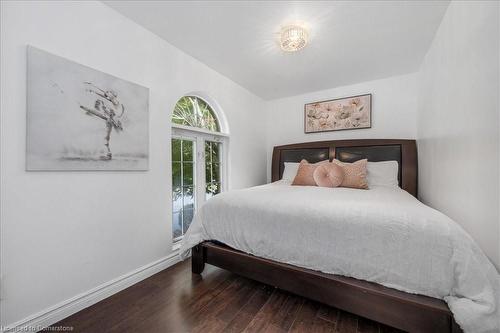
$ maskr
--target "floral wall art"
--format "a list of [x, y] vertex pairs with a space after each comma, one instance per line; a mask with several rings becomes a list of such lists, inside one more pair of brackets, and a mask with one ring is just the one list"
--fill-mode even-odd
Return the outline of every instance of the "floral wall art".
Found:
[[306, 104], [304, 109], [305, 117], [305, 133], [309, 133], [341, 130], [371, 128], [371, 94], [362, 95], [324, 101]]

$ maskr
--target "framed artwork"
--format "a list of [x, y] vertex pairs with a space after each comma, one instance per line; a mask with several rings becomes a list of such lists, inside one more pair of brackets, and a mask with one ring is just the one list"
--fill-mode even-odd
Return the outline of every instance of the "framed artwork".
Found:
[[305, 133], [310, 133], [332, 131], [355, 129], [371, 128], [371, 94], [361, 95], [324, 101], [305, 104], [304, 109], [304, 129]]
[[45, 170], [147, 170], [149, 153], [149, 89], [51, 54], [28, 45], [27, 54], [27, 132], [26, 169], [30, 171]]

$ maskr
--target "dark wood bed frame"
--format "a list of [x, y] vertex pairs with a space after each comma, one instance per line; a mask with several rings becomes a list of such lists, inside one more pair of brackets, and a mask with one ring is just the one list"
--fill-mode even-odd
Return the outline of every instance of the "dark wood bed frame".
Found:
[[[411, 294], [382, 286], [378, 284], [352, 278], [329, 274], [302, 268], [250, 255], [216, 242], [206, 241], [192, 249], [192, 273], [201, 274], [206, 263], [213, 265], [296, 294], [408, 332], [463, 332], [454, 320], [452, 314], [444, 301], [425, 296]], [[336, 158], [343, 161], [350, 162], [364, 158], [373, 161], [397, 160], [399, 164], [399, 181], [400, 187], [417, 197], [417, 155], [416, 142], [412, 140], [382, 140], [364, 139], [362, 140], [341, 140], [301, 143], [274, 147], [272, 161], [272, 182], [281, 179], [285, 162], [297, 162], [305, 158], [311, 163], [323, 160]]]

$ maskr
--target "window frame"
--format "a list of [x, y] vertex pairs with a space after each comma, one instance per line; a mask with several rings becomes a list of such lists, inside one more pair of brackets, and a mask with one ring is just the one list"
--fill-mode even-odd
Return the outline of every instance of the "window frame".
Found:
[[[198, 167], [198, 149], [197, 138], [192, 136], [178, 135], [172, 135], [171, 140], [175, 139], [189, 141], [193, 141], [193, 185], [193, 202], [194, 200], [193, 209], [193, 214], [198, 208], [198, 175], [197, 171]], [[174, 186], [172, 181], [171, 188], [171, 205], [172, 209], [171, 216], [172, 219], [171, 224], [173, 228], [173, 223], [174, 205], [173, 194]], [[183, 239], [184, 233], [183, 228], [182, 229], [182, 236], [174, 237], [172, 228], [172, 238], [174, 244], [178, 242]], [[183, 180], [183, 175], [184, 167], [182, 158], [183, 153], [181, 149], [181, 183]], [[184, 210], [184, 205], [181, 209], [182, 215], [182, 226], [183, 226]], [[181, 192], [184, 193], [184, 187], [186, 186], [181, 185]], [[171, 159], [171, 167], [174, 161]], [[173, 176], [173, 168], [171, 172]]]
[[[182, 97], [189, 96], [199, 98], [209, 106], [221, 132], [217, 132], [203, 128], [177, 124], [171, 121], [171, 143], [172, 139], [189, 140], [194, 141], [194, 148], [195, 154], [193, 163], [194, 169], [193, 179], [194, 187], [194, 213], [207, 201], [206, 194], [206, 169], [205, 142], [208, 141], [220, 143], [220, 181], [221, 185], [220, 189], [220, 193], [227, 191], [229, 187], [229, 134], [223, 131], [227, 128], [224, 116], [221, 117], [220, 110], [213, 108], [212, 104], [206, 99], [195, 94], [189, 94]], [[174, 238], [172, 229], [173, 250], [180, 248], [180, 242], [185, 234]], [[172, 207], [171, 216], [171, 227], [173, 227], [173, 197], [171, 197], [171, 203]], [[173, 195], [173, 183], [170, 193]], [[173, 164], [172, 159], [170, 164], [172, 169]], [[171, 176], [173, 171], [171, 168]]]
[[180, 126], [180, 127], [188, 129], [196, 129], [204, 132], [215, 133], [222, 133], [227, 126], [225, 122], [225, 118], [221, 116], [220, 112], [218, 112], [218, 108], [214, 108], [212, 104], [214, 104], [213, 102], [209, 102], [210, 98], [203, 97], [198, 93], [193, 93], [184, 95], [178, 99], [174, 108], [174, 112], [177, 105], [183, 98], [194, 98], [201, 101], [208, 106], [211, 115], [216, 123], [216, 127], [218, 128], [218, 131], [209, 130], [202, 127], [193, 126], [178, 124], [173, 122], [171, 117], [171, 125], [174, 127]]
[[[204, 148], [203, 157], [202, 159], [204, 163], [203, 169], [204, 183], [204, 192], [203, 190], [204, 201], [208, 201], [207, 197], [206, 189], [207, 185], [216, 183], [220, 184], [219, 193], [215, 194], [216, 195], [221, 193], [225, 190], [223, 187], [225, 183], [224, 170], [225, 161], [224, 154], [225, 150], [224, 145], [224, 141], [220, 139], [209, 138], [209, 139], [203, 137], [201, 146]], [[219, 160], [216, 162], [211, 161], [207, 161], [206, 146], [207, 142], [219, 144]], [[207, 173], [206, 175], [207, 167], [207, 163], [217, 163], [219, 167], [218, 169], [219, 178], [219, 182], [213, 182], [213, 178], [211, 176], [211, 181], [207, 183]], [[213, 169], [212, 172], [213, 177]]]

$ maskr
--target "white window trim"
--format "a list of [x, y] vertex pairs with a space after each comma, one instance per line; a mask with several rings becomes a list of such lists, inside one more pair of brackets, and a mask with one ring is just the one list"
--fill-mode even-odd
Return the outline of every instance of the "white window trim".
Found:
[[[206, 129], [196, 127], [188, 126], [177, 124], [172, 123], [172, 128], [174, 129], [185, 130], [191, 132], [195, 132], [200, 133], [217, 136], [224, 137], [229, 137], [229, 134], [224, 133], [220, 132], [211, 131]], [[171, 131], [174, 132], [174, 131], [175, 130]]]

